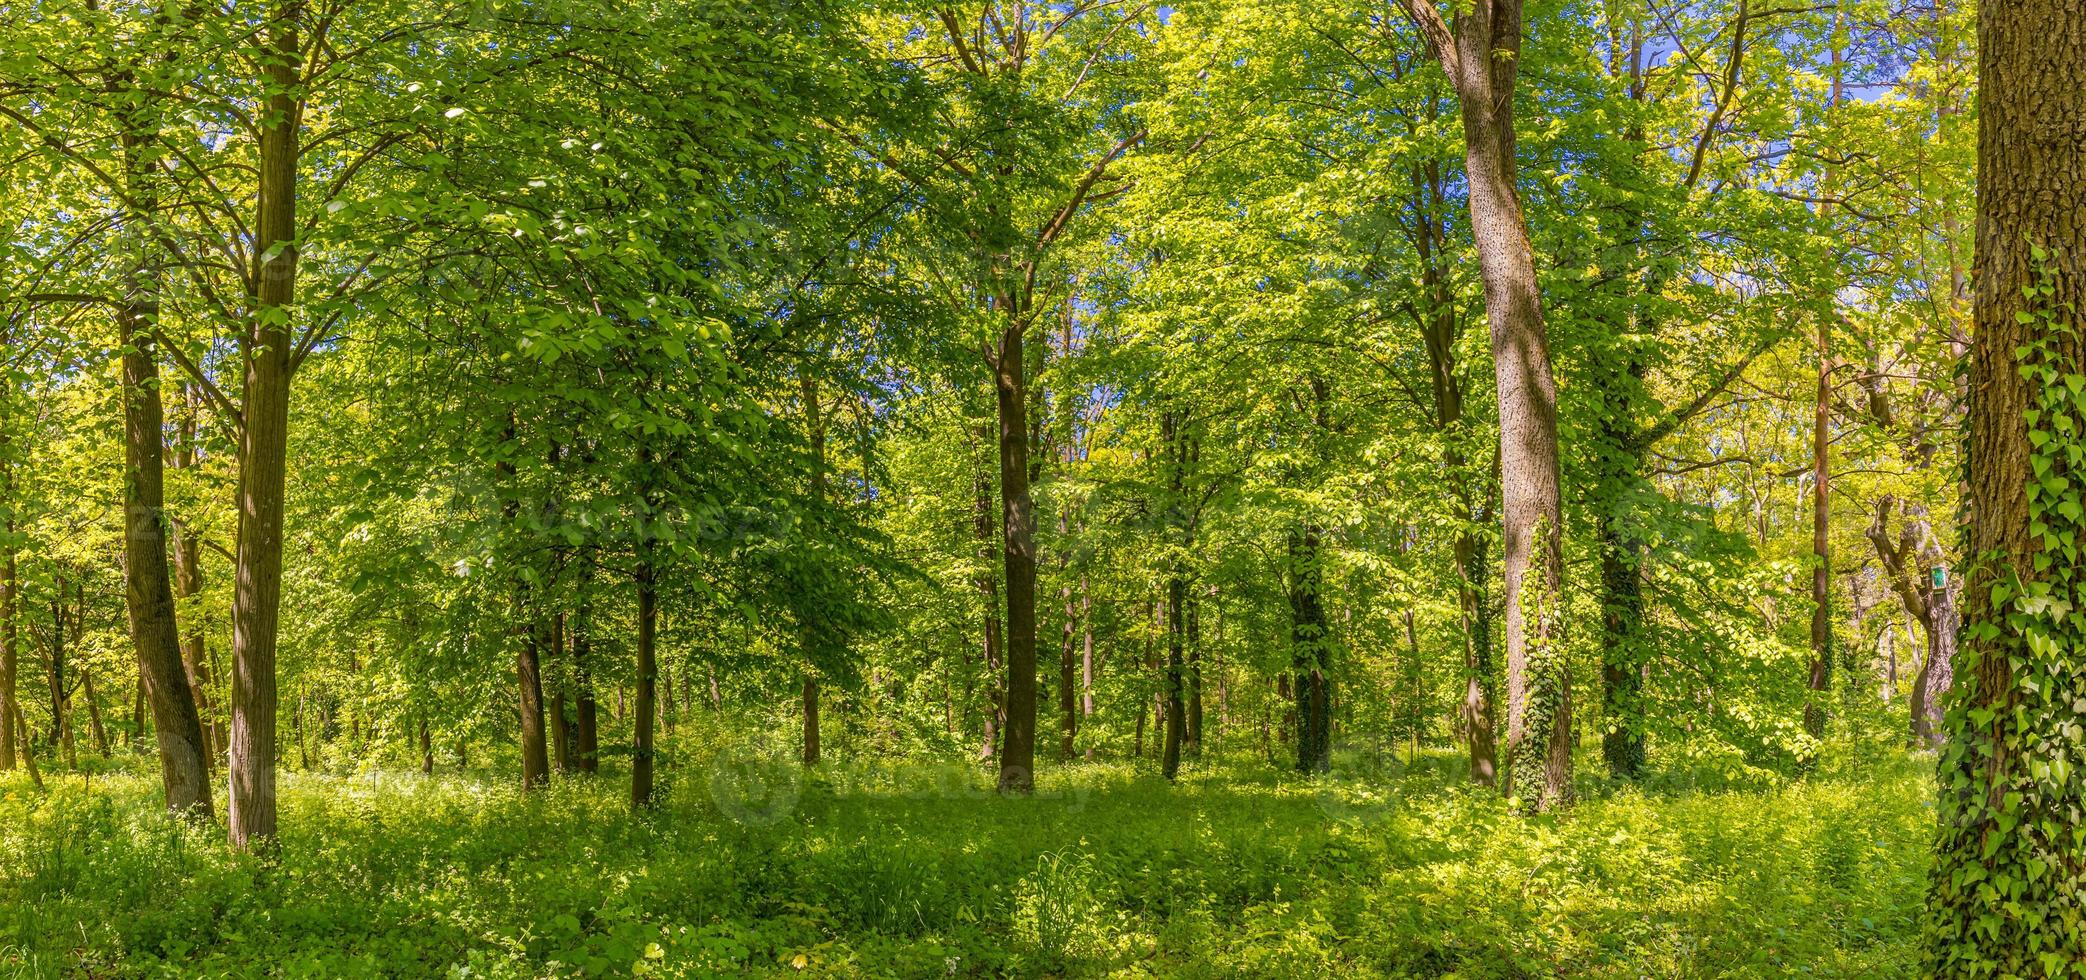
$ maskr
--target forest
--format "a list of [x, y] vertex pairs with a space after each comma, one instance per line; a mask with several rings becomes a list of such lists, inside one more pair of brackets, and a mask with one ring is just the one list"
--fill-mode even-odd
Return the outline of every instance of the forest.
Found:
[[0, 744], [0, 975], [28, 977], [681, 977], [2086, 978], [2086, 4], [2037, 0], [0, 0]]

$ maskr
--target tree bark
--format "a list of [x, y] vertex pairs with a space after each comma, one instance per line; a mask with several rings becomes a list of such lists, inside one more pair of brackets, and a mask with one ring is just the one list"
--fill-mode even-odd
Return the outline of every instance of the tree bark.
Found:
[[152, 711], [166, 806], [175, 812], [208, 814], [211, 810], [209, 753], [189, 674], [183, 662], [168, 562], [164, 500], [163, 416], [159, 375], [152, 339], [159, 301], [146, 273], [136, 274], [132, 293], [118, 317], [124, 348], [123, 358], [127, 478], [125, 482], [125, 575], [128, 618], [134, 653]]
[[632, 801], [635, 808], [647, 807], [652, 803], [654, 760], [653, 728], [654, 724], [657, 673], [656, 652], [657, 603], [654, 562], [651, 543], [642, 543], [637, 573], [638, 629], [636, 648], [636, 681], [632, 770]]
[[1036, 564], [1033, 506], [1029, 493], [1028, 442], [1024, 341], [1025, 323], [1018, 318], [1019, 310], [1009, 309], [994, 361], [997, 392], [1006, 604], [1006, 657], [1005, 716], [999, 764], [998, 788], [1004, 793], [1025, 794], [1033, 791], [1036, 721]]
[[592, 609], [590, 595], [595, 557], [591, 550], [585, 553], [580, 566], [580, 580], [576, 587], [577, 600], [570, 626], [570, 646], [574, 679], [575, 717], [575, 764], [579, 770], [590, 774], [597, 773], [599, 765], [598, 708], [591, 670]]
[[[800, 632], [801, 655], [804, 662], [801, 696], [802, 736], [802, 761], [805, 766], [815, 766], [820, 760], [819, 686], [817, 677], [819, 653], [819, 626], [810, 618], [816, 613], [807, 606]], [[814, 505], [822, 504], [826, 493], [826, 434], [817, 382], [808, 372], [800, 376], [801, 394], [811, 452], [810, 494]]]
[[1312, 524], [1291, 531], [1289, 541], [1291, 633], [1294, 680], [1297, 768], [1302, 773], [1321, 773], [1330, 771], [1330, 684], [1327, 673], [1328, 628], [1322, 602], [1322, 579], [1321, 530]]
[[1555, 387], [1533, 251], [1517, 190], [1513, 98], [1522, 40], [1522, 0], [1483, 0], [1458, 8], [1453, 32], [1430, 0], [1400, 0], [1455, 87], [1466, 139], [1465, 174], [1469, 189], [1469, 207], [1490, 327], [1500, 421], [1506, 642], [1508, 662], [1508, 736], [1510, 796], [1539, 811], [1569, 802], [1571, 786], [1571, 708], [1569, 667], [1558, 636], [1562, 570], [1562, 536]]
[[1810, 656], [1806, 680], [1807, 696], [1804, 712], [1805, 730], [1814, 738], [1823, 738], [1826, 726], [1825, 701], [1831, 678], [1832, 635], [1831, 631], [1830, 472], [1829, 453], [1833, 362], [1830, 348], [1831, 317], [1821, 317], [1816, 336], [1817, 370], [1813, 425], [1813, 575], [1811, 593], [1813, 607], [1810, 632]]
[[1170, 782], [1177, 778], [1185, 733], [1184, 686], [1184, 613], [1186, 584], [1177, 571], [1168, 582], [1166, 605], [1167, 633], [1167, 653], [1163, 685], [1165, 702], [1162, 750], [1162, 775]]
[[1929, 881], [1926, 975], [1941, 978], [2070, 976], [2086, 943], [2086, 827], [2078, 820], [2086, 752], [2075, 735], [2086, 721], [2079, 619], [2041, 608], [2048, 600], [2076, 610], [2086, 598], [2086, 563], [2080, 559], [2082, 471], [2076, 449], [2086, 414], [2074, 397], [2086, 363], [2080, 311], [2086, 310], [2086, 85], [2086, 7], [2071, 0], [2012, 0], [1979, 6], [1979, 149], [1975, 327], [1969, 366], [1966, 559], [1972, 560], [1962, 597], [1963, 647], [1954, 666], [1960, 691], [1946, 717], [1947, 743], [1941, 758], [1938, 859]]
[[[130, 250], [124, 295], [116, 316], [121, 347], [126, 469], [124, 485], [126, 607], [133, 651], [153, 713], [165, 804], [176, 813], [210, 813], [209, 755], [188, 673], [183, 666], [168, 560], [164, 490], [164, 413], [155, 341], [160, 310], [159, 254], [145, 225], [156, 218], [158, 183], [146, 153], [158, 142], [160, 99], [136, 89], [134, 74], [120, 86], [128, 99], [121, 142], [132, 226], [124, 234]], [[96, 739], [105, 741], [95, 709]]]
[[295, 96], [300, 74], [299, 28], [305, 12], [299, 0], [283, 0], [274, 9], [264, 70], [269, 91], [260, 120], [260, 161], [250, 319], [242, 346], [245, 368], [239, 472], [239, 517], [233, 617], [233, 671], [231, 700], [229, 840], [236, 848], [266, 847], [276, 835], [276, 660], [281, 592], [284, 497], [291, 362], [290, 306], [294, 302], [298, 259], [296, 191], [302, 104]]

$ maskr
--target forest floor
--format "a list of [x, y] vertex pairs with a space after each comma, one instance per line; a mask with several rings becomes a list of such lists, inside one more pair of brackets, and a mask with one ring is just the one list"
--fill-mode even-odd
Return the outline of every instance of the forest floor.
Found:
[[1145, 768], [1117, 762], [1044, 769], [1036, 799], [995, 798], [974, 765], [841, 765], [802, 781], [791, 767], [726, 755], [669, 767], [663, 801], [644, 818], [631, 817], [618, 775], [568, 780], [526, 797], [490, 775], [283, 774], [280, 853], [272, 860], [230, 853], [218, 829], [184, 827], [156, 810], [156, 782], [133, 772], [46, 773], [47, 792], [35, 792], [19, 772], [0, 777], [0, 976], [356, 977], [714, 976], [917, 977], [933, 976], [1546, 977], [1631, 978], [1912, 977], [1932, 828], [1931, 757], [1848, 748], [1807, 779], [1745, 788], [1668, 777], [1619, 792], [1594, 791], [1565, 816], [1512, 818], [1495, 795], [1463, 789], [1450, 756], [1340, 758], [1341, 774], [1310, 781], [1251, 757], [1202, 761], [1171, 788]]

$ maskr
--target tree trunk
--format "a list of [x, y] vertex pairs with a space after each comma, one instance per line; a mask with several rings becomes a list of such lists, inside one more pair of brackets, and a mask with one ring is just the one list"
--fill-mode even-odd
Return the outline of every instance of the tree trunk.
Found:
[[[524, 789], [533, 789], [548, 784], [549, 770], [541, 677], [542, 630], [531, 621], [523, 625], [517, 652], [517, 677], [519, 692], [522, 768], [522, 785]], [[525, 610], [520, 614], [526, 617], [533, 615]]]
[[594, 556], [590, 551], [581, 562], [580, 581], [577, 587], [577, 601], [570, 627], [570, 644], [575, 693], [575, 761], [578, 769], [591, 774], [599, 771], [598, 708], [590, 663], [592, 623], [590, 594]]
[[1469, 208], [1490, 326], [1500, 420], [1506, 638], [1508, 663], [1508, 755], [1512, 797], [1538, 810], [1569, 802], [1572, 740], [1569, 666], [1558, 637], [1561, 602], [1562, 541], [1555, 386], [1533, 253], [1516, 185], [1513, 97], [1522, 41], [1522, 0], [1491, 0], [1459, 11], [1453, 33], [1430, 0], [1400, 0], [1455, 86], [1465, 135]]
[[[802, 761], [805, 766], [815, 766], [820, 760], [819, 684], [817, 678], [819, 655], [819, 627], [812, 619], [816, 612], [806, 605], [800, 633], [801, 655], [804, 661], [801, 696], [802, 718]], [[822, 504], [826, 493], [826, 433], [817, 381], [808, 373], [800, 375], [801, 396], [811, 451], [810, 495], [814, 505]]]
[[1808, 693], [1804, 711], [1805, 729], [1814, 738], [1823, 738], [1826, 725], [1826, 709], [1824, 703], [1830, 686], [1832, 642], [1830, 615], [1831, 610], [1830, 497], [1829, 436], [1833, 365], [1830, 345], [1831, 317], [1821, 317], [1816, 336], [1817, 373], [1813, 425], [1813, 528], [1812, 559], [1814, 564], [1811, 595], [1813, 605], [1810, 634], [1810, 655], [1806, 685]]
[[[561, 775], [569, 775], [574, 772], [573, 731], [567, 713], [567, 692], [570, 674], [569, 670], [557, 674], [558, 680], [551, 685], [551, 700], [547, 710], [550, 746], [556, 771]], [[554, 659], [566, 651], [565, 628], [566, 621], [564, 613], [556, 613], [551, 619], [546, 649]]]
[[1203, 738], [1202, 657], [1199, 616], [1200, 601], [1190, 597], [1185, 610], [1186, 672], [1183, 678], [1186, 690], [1184, 751], [1191, 758], [1200, 758]]
[[[208, 661], [205, 630], [198, 616], [190, 616], [183, 638], [182, 666], [190, 688], [204, 740], [206, 771], [213, 770], [227, 743], [222, 719], [214, 719], [212, 711], [212, 677]], [[181, 523], [169, 521], [174, 536], [173, 547], [177, 607], [179, 601], [193, 600], [203, 589], [200, 555], [201, 544]], [[190, 450], [176, 450], [176, 469], [194, 464]], [[194, 439], [193, 420], [183, 423], [186, 441]]]
[[2086, 937], [2086, 830], [2077, 817], [2086, 753], [2076, 735], [2086, 718], [2080, 651], [2086, 644], [2079, 619], [2045, 607], [2078, 609], [2086, 597], [2086, 567], [2075, 544], [2085, 533], [2078, 448], [2086, 410], [2074, 397], [2086, 363], [2080, 311], [2086, 309], [2086, 85], [2086, 8], [2072, 0], [2012, 0], [1979, 7], [1979, 150], [1975, 330], [1968, 370], [1968, 523], [1964, 553], [1975, 562], [1965, 579], [1961, 652], [1941, 762], [1938, 859], [1929, 881], [1926, 975], [1941, 978], [2074, 976]]
[[431, 735], [428, 723], [423, 713], [418, 726], [418, 742], [421, 759], [421, 771], [424, 776], [432, 776], [434, 769], [434, 758], [432, 750]]
[[1036, 563], [1033, 507], [1029, 490], [1028, 443], [1024, 341], [1025, 324], [1016, 319], [1020, 312], [1010, 307], [994, 361], [998, 403], [999, 445], [1006, 596], [1006, 644], [1007, 678], [998, 783], [1001, 793], [1032, 793], [1037, 710], [1036, 639]]
[[1321, 773], [1330, 771], [1330, 684], [1327, 675], [1328, 628], [1322, 602], [1321, 530], [1312, 524], [1289, 532], [1291, 634], [1294, 681], [1297, 770], [1304, 773]]
[[[194, 695], [182, 660], [168, 560], [164, 498], [164, 413], [155, 341], [160, 309], [158, 268], [163, 264], [144, 227], [158, 207], [157, 182], [145, 153], [158, 140], [160, 101], [147, 93], [128, 91], [134, 103], [126, 112], [121, 143], [134, 227], [125, 231], [131, 250], [123, 300], [116, 316], [121, 346], [126, 468], [124, 484], [126, 609], [134, 653], [153, 711], [165, 804], [179, 813], [207, 814], [211, 811], [208, 752]], [[106, 747], [97, 707], [92, 712], [98, 740]]]
[[91, 670], [82, 670], [83, 693], [87, 702], [91, 731], [96, 743], [97, 750], [104, 759], [112, 758], [111, 744], [106, 731], [98, 698], [95, 692]]
[[295, 298], [297, 266], [296, 190], [302, 105], [294, 96], [301, 76], [299, 28], [304, 12], [297, 0], [286, 0], [276, 5], [264, 70], [270, 94], [260, 118], [260, 159], [251, 317], [242, 350], [245, 364], [242, 437], [239, 458], [239, 515], [233, 617], [233, 677], [231, 703], [229, 840], [238, 848], [266, 847], [276, 834], [276, 658], [281, 591], [284, 497], [291, 362], [290, 307]]
[[1162, 775], [1170, 782], [1177, 778], [1185, 730], [1183, 697], [1184, 693], [1184, 611], [1186, 585], [1177, 571], [1168, 582], [1166, 605], [1167, 631], [1167, 656], [1163, 680], [1165, 725], [1162, 747]]
[[[41, 790], [44, 786], [38, 766], [34, 756], [34, 744], [24, 715], [18, 701], [11, 705], [13, 722], [18, 737], [19, 757], [35, 788]], [[0, 719], [0, 724], [5, 724], [4, 719]]]
[[[638, 613], [636, 653], [636, 683], [632, 764], [632, 802], [635, 809], [651, 806], [653, 793], [654, 752], [653, 735], [657, 674], [656, 651], [657, 612], [655, 543], [650, 540], [647, 528], [645, 540], [640, 541], [636, 576]], [[644, 461], [649, 465], [649, 453]]]

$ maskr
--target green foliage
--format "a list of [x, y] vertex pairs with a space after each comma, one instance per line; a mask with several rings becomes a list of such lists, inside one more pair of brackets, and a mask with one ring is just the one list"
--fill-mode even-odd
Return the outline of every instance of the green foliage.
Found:
[[668, 770], [674, 785], [654, 814], [633, 818], [613, 785], [572, 779], [532, 797], [475, 777], [293, 775], [286, 780], [283, 851], [275, 864], [229, 852], [219, 840], [155, 811], [152, 780], [118, 773], [92, 783], [56, 776], [50, 794], [32, 793], [18, 774], [0, 782], [0, 904], [0, 969], [36, 976], [833, 976], [1144, 976], [1148, 975], [1570, 977], [1911, 977], [1929, 820], [1922, 764], [1887, 751], [1828, 762], [1810, 782], [1762, 791], [1691, 790], [1686, 770], [1671, 772], [1669, 789], [1588, 800], [1569, 817], [1515, 822], [1496, 795], [1465, 791], [1434, 770], [1441, 757], [1371, 779], [1303, 779], [1235, 758], [1190, 771], [1177, 788], [1118, 764], [1064, 772], [1039, 800], [998, 800], [975, 770], [922, 767], [830, 770], [777, 819], [740, 822], [704, 774], [737, 756], [702, 752]]
[[2030, 446], [2026, 489], [2029, 555], [1982, 554], [1971, 574], [1981, 581], [1992, 610], [1969, 628], [1946, 725], [1951, 737], [1942, 755], [1939, 854], [1932, 882], [1928, 965], [1937, 975], [1953, 977], [2086, 977], [2086, 822], [2081, 816], [2086, 796], [2086, 687], [2086, 507], [2086, 374], [2080, 374], [2081, 311], [2057, 302], [2053, 258], [2040, 246], [2032, 246], [2038, 277], [2023, 286], [2025, 307], [2016, 316], [2027, 338], [2014, 356], [2032, 397], [2025, 421]]

